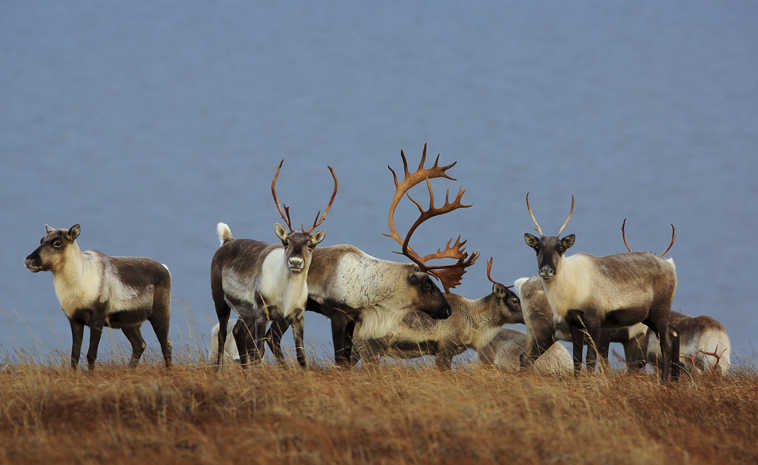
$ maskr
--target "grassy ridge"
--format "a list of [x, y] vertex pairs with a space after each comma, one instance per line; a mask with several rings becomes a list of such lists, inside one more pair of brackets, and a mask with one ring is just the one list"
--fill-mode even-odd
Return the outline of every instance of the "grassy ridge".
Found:
[[266, 366], [242, 371], [235, 366], [219, 373], [205, 366], [176, 366], [169, 372], [149, 363], [130, 371], [121, 365], [99, 366], [94, 375], [51, 366], [25, 364], [6, 367], [0, 375], [0, 460], [4, 463], [314, 463], [568, 463], [751, 463], [758, 463], [758, 374], [749, 370], [726, 378], [712, 377], [663, 386], [651, 375], [611, 374], [564, 379], [540, 377], [527, 373], [507, 374], [485, 369], [465, 369], [442, 373], [432, 368], [382, 367], [345, 371], [320, 367], [307, 371]]

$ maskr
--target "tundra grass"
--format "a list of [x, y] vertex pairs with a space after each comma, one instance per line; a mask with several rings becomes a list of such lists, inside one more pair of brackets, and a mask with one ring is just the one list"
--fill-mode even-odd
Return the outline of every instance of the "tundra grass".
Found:
[[554, 463], [559, 464], [758, 463], [758, 374], [752, 370], [739, 371], [727, 377], [713, 376], [661, 385], [654, 376], [617, 373], [569, 378], [542, 377], [528, 373], [508, 374], [481, 368], [463, 368], [443, 373], [428, 367], [384, 366], [346, 370], [316, 366], [306, 371], [267, 365], [246, 369], [231, 366], [221, 372], [204, 365], [178, 364], [168, 372], [157, 364], [145, 363], [133, 371], [119, 364], [99, 365], [94, 373], [72, 371], [61, 364], [15, 363], [0, 369], [0, 463], [214, 464], [268, 463], [345, 464], [379, 463], [384, 464]]

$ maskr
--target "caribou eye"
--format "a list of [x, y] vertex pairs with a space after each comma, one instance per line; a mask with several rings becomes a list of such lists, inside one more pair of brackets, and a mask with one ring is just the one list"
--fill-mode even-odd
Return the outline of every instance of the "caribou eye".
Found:
[[60, 239], [57, 239], [52, 243], [53, 247], [58, 248], [62, 247], [63, 243]]

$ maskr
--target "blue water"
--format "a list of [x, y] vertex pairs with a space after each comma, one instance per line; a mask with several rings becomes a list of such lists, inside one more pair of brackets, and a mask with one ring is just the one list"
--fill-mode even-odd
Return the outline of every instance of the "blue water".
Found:
[[[0, 228], [0, 354], [19, 350], [37, 356], [70, 349], [69, 327], [55, 297], [50, 273], [32, 274], [23, 267], [23, 257], [36, 247], [46, 222], [59, 228], [81, 223], [80, 245], [114, 255], [151, 256], [170, 266], [173, 276], [172, 338], [176, 347], [204, 347], [214, 318], [209, 289], [209, 262], [217, 246], [215, 222], [227, 221], [235, 235], [274, 241], [273, 223], [279, 220], [268, 189], [277, 161], [286, 159], [278, 190], [298, 223], [308, 222], [327, 200], [331, 183], [326, 166], [332, 164], [340, 180], [340, 193], [325, 224], [326, 244], [351, 243], [378, 257], [396, 259], [396, 245], [386, 237], [386, 212], [393, 186], [386, 165], [400, 166], [400, 148], [416, 161], [424, 142], [445, 161], [459, 160], [453, 171], [473, 207], [431, 222], [417, 234], [417, 249], [433, 250], [459, 231], [483, 256], [456, 291], [473, 298], [489, 293], [483, 262], [493, 254], [496, 279], [507, 282], [536, 271], [536, 259], [521, 237], [533, 228], [523, 202], [528, 190], [545, 232], [556, 230], [567, 214], [571, 192], [576, 196], [576, 212], [566, 232], [578, 235], [574, 249], [602, 256], [624, 250], [618, 231], [623, 217], [629, 217], [628, 234], [634, 249], [660, 251], [668, 244], [671, 222], [677, 226], [678, 240], [670, 255], [676, 259], [679, 283], [675, 307], [691, 314], [711, 314], [728, 328], [736, 357], [752, 363], [758, 356], [752, 337], [758, 330], [754, 276], [756, 261], [758, 142], [758, 6], [752, 2], [540, 2], [459, 4], [455, 2], [388, 3], [320, 2], [285, 5], [279, 2], [158, 1], [141, 3], [72, 1], [64, 2], [5, 2], [0, 19]], [[332, 349], [326, 319], [308, 314], [305, 340], [313, 356], [328, 356]], [[123, 335], [106, 331], [100, 354], [126, 347]], [[398, 222], [408, 225], [416, 211], [406, 204]], [[142, 330], [151, 350], [158, 350], [151, 329]]]

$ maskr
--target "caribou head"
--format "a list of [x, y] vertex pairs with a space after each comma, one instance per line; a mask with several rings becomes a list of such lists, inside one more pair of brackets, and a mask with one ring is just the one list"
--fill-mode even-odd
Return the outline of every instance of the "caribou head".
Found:
[[574, 197], [572, 194], [570, 210], [568, 216], [560, 228], [555, 236], [545, 236], [539, 224], [536, 219], [529, 202], [529, 192], [526, 195], [526, 204], [531, 218], [535, 225], [540, 236], [539, 238], [529, 233], [524, 234], [525, 241], [527, 245], [534, 249], [537, 255], [538, 268], [540, 277], [544, 280], [548, 280], [552, 278], [556, 275], [561, 259], [564, 254], [575, 242], [575, 234], [570, 234], [560, 239], [560, 235], [563, 231], [572, 217], [574, 208]]
[[299, 273], [309, 268], [312, 257], [312, 251], [325, 237], [325, 233], [321, 230], [313, 232], [325, 219], [327, 214], [331, 207], [337, 193], [338, 183], [336, 176], [331, 166], [328, 167], [334, 182], [334, 189], [328, 204], [323, 213], [317, 212], [312, 226], [306, 231], [301, 224], [301, 231], [295, 231], [292, 224], [288, 205], [281, 206], [276, 195], [275, 186], [281, 168], [283, 164], [283, 159], [277, 169], [271, 185], [271, 191], [277, 210], [286, 224], [288, 229], [277, 222], [274, 226], [275, 234], [280, 239], [285, 250], [285, 256], [288, 268], [293, 273]]

